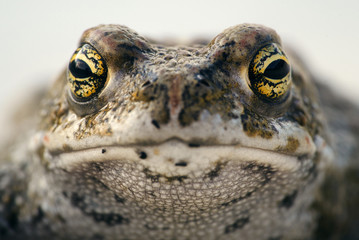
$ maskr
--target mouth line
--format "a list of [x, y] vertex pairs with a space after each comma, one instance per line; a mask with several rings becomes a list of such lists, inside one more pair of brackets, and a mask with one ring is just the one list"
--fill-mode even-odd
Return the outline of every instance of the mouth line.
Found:
[[229, 162], [241, 164], [247, 162], [255, 162], [269, 165], [283, 169], [293, 170], [298, 168], [300, 164], [300, 156], [294, 156], [273, 151], [235, 145], [216, 145], [197, 147], [189, 147], [185, 145], [172, 142], [166, 142], [160, 145], [144, 146], [112, 146], [91, 148], [73, 151], [65, 152], [55, 156], [51, 156], [48, 161], [52, 167], [68, 168], [70, 169], [78, 164], [96, 162], [103, 162], [114, 161], [122, 164], [126, 162], [137, 165], [150, 166], [160, 169], [164, 169], [164, 166], [168, 166], [170, 159], [172, 168], [182, 168], [180, 164], [184, 162], [188, 163], [187, 168], [190, 166], [201, 166], [198, 168], [202, 168], [221, 162]]
[[210, 162], [215, 163], [219, 161], [228, 161], [240, 163], [243, 162], [260, 162], [264, 164], [276, 165], [281, 168], [293, 169], [297, 169], [302, 159], [310, 158], [310, 154], [305, 154], [299, 155], [283, 153], [269, 149], [265, 149], [248, 146], [244, 146], [239, 144], [221, 144], [201, 145], [193, 144], [177, 139], [171, 139], [155, 144], [144, 144], [140, 145], [136, 144], [130, 145], [111, 145], [83, 148], [74, 150], [70, 149], [66, 149], [66, 151], [48, 151], [46, 155], [47, 162], [54, 167], [67, 168], [81, 163], [118, 161], [120, 165], [123, 161], [135, 164], [144, 164], [149, 166], [165, 164], [170, 160], [175, 164], [179, 164], [185, 162], [198, 164], [204, 166]]
[[145, 143], [145, 142], [123, 145], [117, 144], [107, 144], [88, 147], [84, 147], [75, 149], [67, 144], [63, 144], [63, 149], [48, 149], [49, 154], [54, 157], [64, 154], [96, 150], [100, 149], [103, 154], [108, 150], [105, 149], [112, 148], [124, 148], [122, 149], [129, 148], [135, 149], [148, 148], [157, 148], [169, 144], [183, 147], [187, 147], [188, 149], [221, 148], [237, 148], [257, 150], [284, 155], [287, 156], [302, 157], [308, 154], [301, 154], [287, 153], [270, 149], [258, 147], [248, 146], [239, 143], [227, 144], [220, 144], [222, 143], [214, 144], [213, 143], [207, 144], [202, 141], [186, 141], [177, 137], [173, 137], [160, 142]]

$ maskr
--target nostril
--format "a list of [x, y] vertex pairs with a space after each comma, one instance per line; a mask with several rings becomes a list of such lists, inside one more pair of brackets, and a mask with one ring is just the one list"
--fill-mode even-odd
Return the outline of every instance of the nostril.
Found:
[[184, 161], [180, 161], [180, 162], [175, 163], [175, 166], [182, 167], [186, 167], [188, 163]]

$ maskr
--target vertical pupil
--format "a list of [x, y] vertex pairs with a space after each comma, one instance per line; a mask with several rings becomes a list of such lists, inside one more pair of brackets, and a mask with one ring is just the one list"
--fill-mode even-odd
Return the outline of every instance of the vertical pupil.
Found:
[[93, 75], [91, 69], [87, 63], [82, 60], [78, 59], [76, 59], [70, 63], [69, 68], [69, 69], [74, 77], [77, 78], [87, 78]]
[[264, 73], [264, 76], [272, 79], [279, 79], [283, 78], [288, 74], [290, 69], [289, 66], [286, 61], [282, 60], [283, 59], [278, 59], [269, 64], [266, 69]]

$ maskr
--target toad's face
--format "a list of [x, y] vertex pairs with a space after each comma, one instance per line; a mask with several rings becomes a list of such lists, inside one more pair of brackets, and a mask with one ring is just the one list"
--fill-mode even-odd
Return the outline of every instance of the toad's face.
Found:
[[[112, 231], [124, 238], [138, 238], [142, 236], [169, 238], [173, 236], [197, 239], [204, 236], [228, 239], [239, 237], [258, 239], [282, 236], [286, 232], [301, 231], [306, 222], [303, 211], [312, 201], [311, 194], [318, 182], [318, 170], [323, 162], [321, 152], [325, 145], [321, 120], [313, 87], [302, 67], [285, 54], [279, 38], [273, 30], [257, 25], [244, 24], [227, 29], [216, 37], [207, 45], [198, 45], [179, 47], [167, 47], [151, 43], [128, 28], [117, 25], [103, 25], [87, 30], [82, 36], [79, 47], [72, 57], [66, 74], [61, 77], [46, 102], [42, 133], [43, 151], [39, 151], [42, 161], [53, 173], [63, 195], [79, 213], [78, 220], [84, 215], [104, 226], [104, 231]], [[300, 222], [295, 229], [291, 228], [294, 222]]]

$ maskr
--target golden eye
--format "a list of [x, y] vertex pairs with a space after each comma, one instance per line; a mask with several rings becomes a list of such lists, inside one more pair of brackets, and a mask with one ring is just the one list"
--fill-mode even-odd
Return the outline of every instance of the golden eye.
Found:
[[274, 43], [269, 45], [265, 46], [258, 51], [255, 56], [252, 60], [249, 66], [249, 76], [250, 86], [253, 92], [258, 95], [258, 96], [267, 100], [274, 101], [281, 99], [285, 96], [289, 89], [291, 84], [291, 74], [289, 62], [283, 51], [279, 47], [277, 44]]
[[69, 64], [68, 71], [68, 82], [70, 89], [76, 100], [82, 101], [86, 101], [95, 96], [99, 94], [106, 84], [107, 80], [107, 68], [106, 64], [104, 60], [98, 52], [89, 44], [85, 44], [76, 50], [71, 59]]

